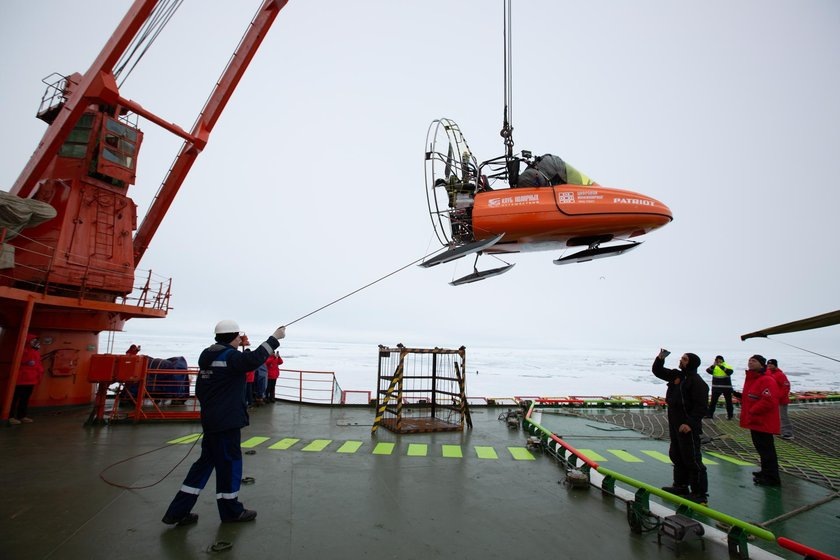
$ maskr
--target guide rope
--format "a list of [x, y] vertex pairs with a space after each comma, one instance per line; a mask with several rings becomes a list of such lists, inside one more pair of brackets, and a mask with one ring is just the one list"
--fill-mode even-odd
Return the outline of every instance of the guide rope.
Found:
[[411, 266], [423, 261], [429, 257], [447, 248], [448, 247], [442, 247], [411, 262], [375, 280], [334, 300], [302, 316], [297, 318], [290, 322], [283, 324], [287, 327], [327, 308], [381, 281], [402, 271]]

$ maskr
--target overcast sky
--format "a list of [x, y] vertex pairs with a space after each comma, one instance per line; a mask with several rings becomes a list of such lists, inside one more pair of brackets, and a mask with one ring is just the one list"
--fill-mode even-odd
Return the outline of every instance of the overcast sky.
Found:
[[[557, 267], [554, 251], [513, 256], [514, 269], [503, 276], [455, 288], [447, 282], [471, 271], [472, 258], [426, 270], [414, 266], [290, 327], [288, 337], [450, 347], [462, 345], [667, 347], [752, 345], [758, 352], [766, 342], [740, 343], [739, 334], [839, 308], [836, 224], [840, 202], [840, 4], [834, 0], [605, 1], [515, 0], [513, 19], [513, 120], [516, 149], [556, 153], [603, 185], [642, 192], [671, 206], [675, 222], [649, 235], [643, 247], [622, 257]], [[479, 161], [502, 155], [502, 0], [361, 1], [291, 0], [281, 12], [139, 266], [173, 280], [173, 309], [166, 320], [130, 321], [126, 329], [209, 333], [218, 319], [236, 318], [245, 329], [261, 336], [437, 249], [426, 207], [423, 154], [426, 131], [432, 120], [445, 116], [458, 122]], [[0, 28], [0, 119], [0, 187], [8, 191], [40, 139], [46, 126], [34, 117], [49, 73], [85, 72], [129, 6], [129, 1], [4, 0]], [[126, 83], [121, 94], [188, 130], [260, 1], [188, 0]], [[129, 191], [144, 214], [181, 142], [143, 121], [146, 137], [139, 156], [138, 183]], [[835, 327], [783, 339], [837, 357], [840, 353], [840, 329]]]

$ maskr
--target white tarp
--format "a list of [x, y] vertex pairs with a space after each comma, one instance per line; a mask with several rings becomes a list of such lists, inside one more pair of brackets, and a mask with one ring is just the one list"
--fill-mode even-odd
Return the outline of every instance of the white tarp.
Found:
[[[25, 199], [5, 191], [0, 190], [0, 229], [6, 228], [4, 240], [9, 241], [18, 235], [23, 229], [39, 225], [53, 218], [57, 215], [55, 208], [44, 202], [32, 199]], [[0, 269], [14, 267], [14, 247], [3, 243], [0, 247]]]

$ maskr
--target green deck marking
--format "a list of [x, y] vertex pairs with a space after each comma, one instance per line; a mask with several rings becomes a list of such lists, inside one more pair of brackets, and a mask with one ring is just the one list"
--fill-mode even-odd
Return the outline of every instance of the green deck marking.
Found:
[[191, 443], [199, 439], [203, 435], [199, 433], [197, 434], [193, 434], [174, 439], [165, 443], [172, 444], [184, 444]]
[[528, 449], [521, 447], [507, 447], [510, 453], [515, 460], [535, 460], [535, 458]]
[[657, 460], [667, 464], [672, 464], [669, 456], [665, 454], [658, 451], [652, 450], [642, 450], [641, 452]]
[[636, 457], [630, 453], [626, 451], [618, 449], [608, 449], [607, 451], [613, 454], [620, 459], [626, 462], [635, 463], [643, 462], [643, 460]]
[[707, 454], [715, 457], [722, 460], [741, 466], [756, 466], [755, 463], [744, 461], [740, 459], [723, 454], [715, 452], [706, 452]]
[[302, 449], [302, 451], [306, 451], [315, 452], [322, 451], [333, 441], [328, 439], [316, 439]]
[[356, 453], [363, 444], [363, 441], [356, 441], [352, 440], [346, 442], [342, 445], [339, 448], [336, 452], [339, 453]]
[[254, 436], [243, 442], [239, 445], [243, 448], [251, 448], [256, 447], [260, 445], [269, 439], [268, 437]]
[[463, 456], [462, 450], [460, 445], [444, 444], [442, 446], [442, 456], [449, 458], [462, 458]]
[[407, 454], [409, 456], [426, 456], [428, 451], [428, 444], [409, 444]]
[[475, 449], [478, 458], [483, 459], [498, 459], [498, 455], [493, 447], [485, 446], [476, 446]]
[[287, 450], [300, 441], [300, 439], [296, 438], [285, 438], [270, 446], [268, 449], [277, 450]]
[[584, 455], [588, 459], [598, 462], [607, 462], [608, 460], [607, 458], [590, 449], [578, 449], [578, 451]]
[[371, 454], [378, 455], [390, 455], [393, 451], [396, 443], [385, 442], [381, 442], [377, 444]]
[[[672, 463], [669, 456], [665, 454], [658, 451], [652, 450], [641, 450], [641, 452], [659, 461], [668, 464]], [[705, 465], [717, 465], [718, 463], [712, 460], [702, 456], [702, 460]]]

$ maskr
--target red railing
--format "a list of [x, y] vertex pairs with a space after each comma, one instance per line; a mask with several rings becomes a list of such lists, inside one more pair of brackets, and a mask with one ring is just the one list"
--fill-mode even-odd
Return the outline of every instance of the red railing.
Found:
[[[89, 288], [88, 277], [108, 275], [111, 271], [91, 266], [90, 259], [79, 255], [75, 257], [76, 262], [88, 263], [78, 269], [80, 278], [71, 280], [63, 277], [54, 271], [55, 248], [19, 233], [14, 237], [29, 242], [20, 246], [14, 246], [15, 256], [14, 263], [7, 263], [8, 267], [0, 268], [0, 285], [20, 287], [34, 293], [47, 294], [54, 293], [79, 299], [79, 300], [94, 299], [101, 301], [102, 288]], [[120, 304], [168, 312], [170, 308], [171, 288], [171, 278], [163, 278], [156, 275], [150, 270], [139, 270], [134, 270], [134, 279], [131, 293], [114, 296], [114, 301]], [[6, 239], [6, 228], [0, 228], [0, 244]], [[25, 264], [29, 261], [42, 264], [35, 265]]]

